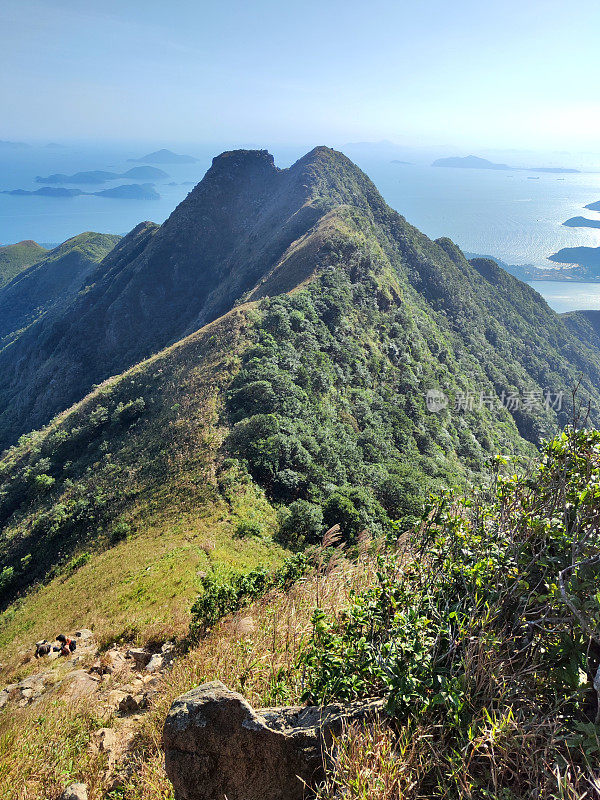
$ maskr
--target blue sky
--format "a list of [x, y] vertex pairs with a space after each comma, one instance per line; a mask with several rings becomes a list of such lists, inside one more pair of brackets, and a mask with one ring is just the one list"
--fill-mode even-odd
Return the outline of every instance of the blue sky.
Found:
[[414, 0], [408, 2], [385, 0], [305, 0], [299, 4], [269, 0], [208, 2], [183, 0], [0, 0], [0, 139], [132, 139], [156, 142], [305, 143], [390, 139], [398, 143], [466, 147], [599, 150], [600, 94], [597, 83], [600, 4], [595, 0], [568, 3], [563, 0]]

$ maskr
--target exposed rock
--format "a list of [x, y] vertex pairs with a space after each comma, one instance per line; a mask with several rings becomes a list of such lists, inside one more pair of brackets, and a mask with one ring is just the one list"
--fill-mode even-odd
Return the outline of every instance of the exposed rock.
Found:
[[64, 680], [66, 686], [65, 695], [71, 699], [78, 699], [90, 696], [96, 692], [98, 688], [98, 678], [88, 674], [84, 669], [75, 670], [66, 676]]
[[163, 655], [159, 654], [154, 654], [146, 666], [146, 670], [151, 673], [159, 671], [163, 668], [165, 661]]
[[101, 659], [99, 659], [90, 667], [89, 672], [91, 674], [96, 674], [100, 676], [112, 674], [114, 670], [113, 666], [109, 663]]
[[142, 669], [145, 668], [150, 661], [152, 657], [152, 653], [142, 648], [133, 648], [128, 651], [127, 655], [134, 660], [136, 668]]
[[109, 771], [113, 769], [116, 759], [117, 735], [114, 729], [110, 728], [101, 728], [93, 735], [93, 746], [99, 752], [104, 753], [107, 757], [107, 766]]
[[127, 693], [117, 689], [110, 691], [107, 700], [107, 704], [110, 708], [114, 710], [118, 710], [120, 703], [124, 700], [127, 695]]
[[100, 660], [110, 666], [113, 671], [123, 666], [126, 662], [125, 656], [123, 654], [119, 649], [115, 647], [107, 651], [102, 655]]
[[66, 788], [58, 800], [88, 800], [87, 786], [82, 783], [73, 783]]
[[88, 643], [92, 638], [93, 640], [94, 635], [92, 631], [84, 628], [79, 630], [75, 632], [75, 637], [83, 643]]
[[136, 713], [143, 709], [147, 706], [147, 701], [145, 696], [141, 694], [135, 695], [128, 693], [119, 701], [118, 710], [122, 713]]
[[254, 711], [244, 698], [217, 681], [200, 686], [175, 700], [165, 722], [163, 734], [167, 773], [173, 784], [177, 800], [212, 800], [225, 797], [229, 800], [302, 800], [306, 794], [306, 786], [313, 786], [323, 778], [323, 753], [347, 722], [369, 719], [382, 712], [383, 703], [379, 700], [343, 705], [301, 708], [271, 708]]

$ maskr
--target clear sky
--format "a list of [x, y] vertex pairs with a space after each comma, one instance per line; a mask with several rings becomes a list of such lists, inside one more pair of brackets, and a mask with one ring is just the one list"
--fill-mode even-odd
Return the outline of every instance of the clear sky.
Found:
[[399, 143], [583, 151], [600, 150], [600, 88], [598, 84], [600, 13], [599, 0], [363, 0], [211, 0], [0, 0], [0, 139], [132, 139], [156, 142], [339, 143], [348, 141], [390, 139]]

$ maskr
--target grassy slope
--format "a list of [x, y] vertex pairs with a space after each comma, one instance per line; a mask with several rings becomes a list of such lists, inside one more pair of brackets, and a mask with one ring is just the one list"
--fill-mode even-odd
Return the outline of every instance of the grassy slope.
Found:
[[[434, 416], [424, 410], [424, 391], [440, 386], [453, 395], [468, 390], [487, 394], [505, 387], [555, 387], [575, 373], [559, 350], [566, 334], [562, 323], [528, 287], [483, 263], [475, 270], [449, 241], [430, 242], [386, 206], [364, 175], [356, 186], [359, 207], [342, 206], [324, 215], [319, 225], [291, 245], [249, 297], [259, 302], [241, 306], [187, 338], [103, 384], [41, 431], [28, 435], [1, 460], [0, 520], [3, 525], [0, 568], [8, 568], [0, 582], [4, 604], [37, 581], [47, 584], [5, 612], [0, 641], [6, 650], [14, 637], [40, 638], [66, 626], [95, 625], [102, 636], [116, 635], [131, 621], [143, 636], [166, 620], [177, 633], [184, 628], [197, 571], [215, 563], [243, 565], [276, 560], [283, 551], [268, 540], [233, 540], [236, 521], [255, 518], [266, 536], [275, 530], [275, 511], [262, 492], [274, 499], [277, 480], [300, 481], [297, 496], [321, 502], [338, 486], [366, 487], [375, 494], [388, 469], [397, 475], [408, 465], [435, 480], [479, 475], [486, 459], [499, 450], [532, 451], [518, 435], [518, 427], [531, 434], [557, 423], [553, 413], [514, 417], [504, 410], [477, 409], [463, 416], [446, 411]], [[234, 421], [244, 422], [263, 407], [253, 392], [257, 381], [269, 393], [279, 429], [275, 444], [292, 455], [273, 455], [273, 440], [264, 441], [264, 451], [277, 475], [265, 477], [258, 462], [248, 464], [257, 484], [235, 466], [224, 462], [230, 448], [224, 445], [234, 420], [225, 408], [229, 383], [244, 368], [235, 390], [244, 392], [248, 406]], [[347, 196], [347, 164], [324, 150], [309, 167], [315, 171], [313, 204]], [[573, 338], [569, 343], [573, 362], [594, 356]], [[266, 301], [259, 298], [300, 285], [307, 291]], [[328, 465], [314, 478], [315, 465]], [[260, 357], [251, 348], [258, 340]], [[128, 589], [119, 588], [124, 575]]]
[[[0, 629], [0, 648], [9, 649], [12, 639], [26, 635], [28, 641], [53, 634], [62, 627], [93, 626], [100, 636], [116, 635], [129, 626], [137, 626], [142, 634], [157, 624], [180, 634], [187, 624], [190, 602], [197, 588], [197, 570], [206, 570], [213, 563], [241, 568], [279, 560], [282, 550], [267, 538], [233, 539], [234, 527], [241, 518], [259, 521], [266, 536], [274, 530], [275, 514], [256, 486], [232, 479], [233, 486], [221, 493], [216, 486], [218, 451], [225, 431], [219, 427], [220, 389], [236, 367], [235, 350], [241, 346], [245, 309], [240, 309], [115, 379], [107, 381], [83, 401], [6, 455], [4, 464], [10, 472], [21, 471], [48, 452], [55, 453], [49, 473], [77, 475], [78, 481], [63, 480], [59, 488], [51, 487], [46, 495], [34, 495], [17, 509], [3, 533], [3, 550], [16, 552], [16, 563], [30, 552], [34, 555], [23, 579], [39, 578], [47, 582], [4, 613]], [[142, 396], [151, 411], [124, 425], [97, 427], [89, 424], [91, 413], [99, 407], [113, 410], [121, 403]], [[117, 520], [128, 527], [126, 540], [115, 542], [111, 532]], [[60, 516], [62, 525], [56, 542], [49, 521]], [[75, 517], [84, 497], [87, 518]]]
[[49, 252], [42, 250], [40, 255], [8, 285], [0, 289], [0, 341], [3, 347], [22, 333], [24, 329], [53, 309], [63, 306], [77, 294], [99, 261], [113, 249], [121, 237], [115, 235], [86, 232], [73, 237]]
[[[509, 413], [477, 409], [460, 419], [449, 412], [427, 416], [423, 398], [427, 387], [440, 385], [452, 392], [483, 389], [492, 393], [488, 362], [478, 363], [442, 315], [431, 311], [403, 275], [404, 264], [394, 265], [378, 239], [364, 234], [366, 221], [349, 209], [326, 216], [312, 233], [290, 247], [273, 271], [251, 296], [304, 283], [305, 292], [244, 305], [119, 376], [109, 379], [43, 430], [23, 438], [0, 463], [3, 480], [0, 502], [2, 564], [14, 570], [4, 585], [4, 601], [38, 580], [47, 583], [5, 614], [0, 631], [1, 647], [25, 633], [31, 642], [65, 626], [94, 626], [103, 637], [117, 634], [129, 623], [137, 626], [142, 637], [165, 622], [176, 633], [184, 629], [198, 571], [218, 563], [242, 566], [277, 560], [283, 551], [269, 541], [233, 539], [235, 522], [250, 518], [260, 522], [266, 535], [275, 532], [275, 513], [260, 487], [273, 494], [273, 484], [249, 464], [257, 483], [226, 462], [232, 421], [225, 408], [229, 383], [245, 367], [235, 391], [247, 392], [259, 370], [281, 402], [273, 408], [293, 453], [298, 441], [310, 451], [319, 446], [318, 460], [328, 464], [322, 477], [313, 478], [308, 497], [322, 503], [334, 484], [373, 487], [387, 474], [411, 465], [435, 479], [476, 473], [498, 448], [530, 453]], [[275, 337], [279, 349], [257, 363], [254, 343], [262, 341], [279, 319], [284, 326]], [[280, 460], [280, 472], [302, 474], [293, 461]], [[302, 408], [284, 406], [287, 396], [300, 398]], [[332, 324], [328, 308], [336, 307], [342, 318]], [[434, 256], [446, 258], [437, 244], [430, 243]], [[253, 414], [253, 400], [239, 421]], [[324, 280], [311, 281], [325, 267]], [[472, 281], [485, 281], [473, 271]], [[279, 385], [282, 371], [288, 383]], [[364, 413], [370, 405], [376, 417]]]
[[15, 276], [28, 267], [42, 259], [47, 252], [47, 250], [32, 240], [27, 240], [11, 245], [0, 247], [0, 287], [11, 281]]

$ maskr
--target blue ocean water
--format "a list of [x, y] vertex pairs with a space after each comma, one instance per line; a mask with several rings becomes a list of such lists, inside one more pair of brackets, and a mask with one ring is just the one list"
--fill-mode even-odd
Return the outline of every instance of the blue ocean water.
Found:
[[577, 310], [600, 310], [600, 284], [591, 282], [576, 282], [570, 283], [555, 281], [528, 281], [529, 285], [542, 295], [552, 309], [560, 313]]
[[[512, 264], [550, 265], [546, 257], [564, 246], [600, 246], [600, 229], [565, 228], [561, 223], [576, 214], [600, 219], [600, 214], [582, 209], [586, 204], [600, 200], [600, 172], [564, 175], [540, 174], [534, 178], [525, 171], [470, 170], [432, 167], [430, 160], [404, 165], [392, 163], [390, 158], [362, 157], [360, 153], [347, 152], [367, 172], [390, 205], [406, 217], [408, 221], [433, 238], [447, 235], [465, 251], [494, 256]], [[198, 182], [210, 165], [213, 156], [227, 147], [192, 147], [173, 149], [198, 157], [198, 163], [190, 165], [158, 165], [171, 176], [155, 185], [162, 199], [153, 201], [133, 201], [84, 196], [71, 198], [22, 197], [0, 194], [0, 243], [5, 244], [27, 239], [43, 242], [58, 242], [86, 230], [123, 234], [144, 219], [161, 223], [193, 187], [184, 183]], [[41, 187], [34, 177], [55, 172], [72, 173], [82, 170], [102, 169], [123, 172], [134, 165], [127, 160], [148, 153], [148, 144], [102, 146], [72, 145], [58, 148], [32, 147], [21, 150], [0, 150], [0, 189], [35, 189]], [[582, 284], [562, 285], [556, 295], [541, 281], [539, 289], [554, 304], [586, 303], [587, 309], [600, 302], [600, 285], [590, 284], [589, 291], [582, 291]], [[303, 151], [290, 148], [274, 148], [276, 163], [282, 167], [289, 166]], [[88, 188], [93, 191], [125, 182], [118, 181]]]
[[547, 261], [548, 256], [564, 247], [581, 246], [600, 246], [600, 229], [566, 228], [561, 224], [568, 218], [579, 215], [600, 219], [600, 213], [584, 210], [584, 206], [600, 199], [600, 173], [563, 174], [541, 174], [531, 181], [531, 174], [524, 171], [506, 171], [441, 168], [423, 164], [399, 165], [364, 162], [360, 164], [374, 181], [388, 203], [406, 217], [408, 221], [433, 238], [448, 236], [465, 251], [495, 256], [509, 264], [532, 264], [538, 266], [556, 266]]
[[[161, 223], [194, 186], [181, 182], [198, 182], [210, 165], [211, 157], [207, 154], [199, 158], [198, 163], [189, 165], [156, 165], [170, 176], [156, 183], [155, 187], [162, 199], [154, 201], [121, 200], [89, 196], [64, 198], [0, 195], [0, 243], [5, 244], [31, 238], [39, 242], [60, 242], [83, 231], [92, 230], [104, 233], [125, 234], [141, 221], [150, 220]], [[36, 176], [47, 176], [53, 173], [72, 174], [79, 171], [104, 170], [122, 173], [137, 165], [126, 160], [139, 157], [150, 151], [147, 144], [131, 147], [98, 148], [85, 146], [72, 146], [57, 148], [35, 147], [19, 150], [0, 150], [0, 190], [21, 188], [28, 190], [38, 189], [45, 184], [35, 183]], [[98, 185], [77, 185], [80, 189], [91, 192], [134, 181], [118, 180]], [[173, 181], [177, 186], [168, 186]]]

